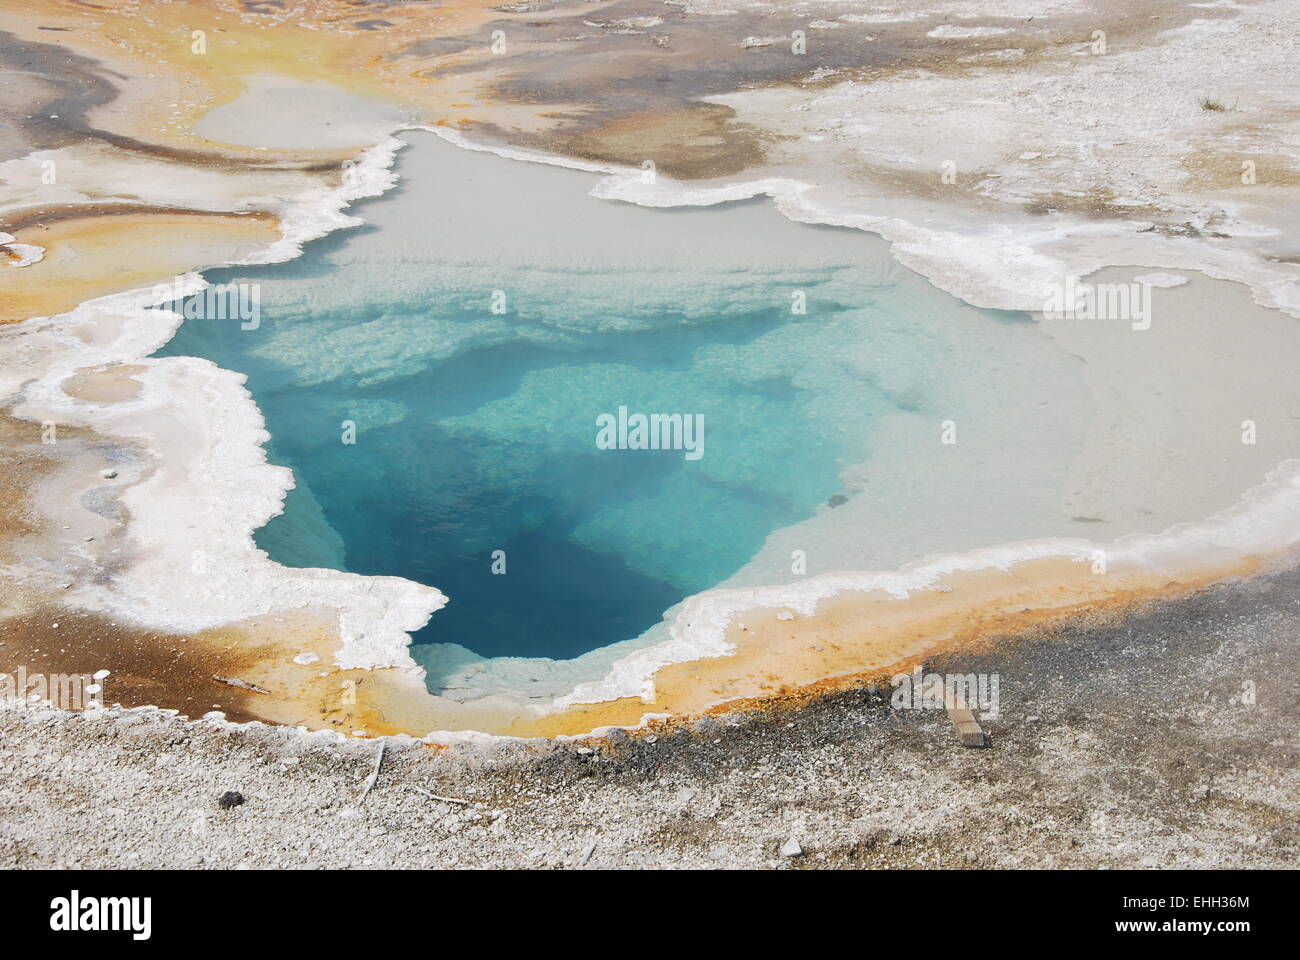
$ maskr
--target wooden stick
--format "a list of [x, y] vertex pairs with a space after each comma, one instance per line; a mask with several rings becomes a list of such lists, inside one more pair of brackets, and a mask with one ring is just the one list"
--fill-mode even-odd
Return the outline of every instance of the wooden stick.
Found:
[[375, 758], [374, 768], [364, 784], [358, 802], [364, 800], [367, 795], [377, 782], [385, 750], [382, 741]]
[[213, 680], [223, 684], [257, 693], [262, 694], [269, 694], [270, 691], [251, 683], [234, 678], [229, 678], [216, 675], [212, 675]]
[[968, 747], [987, 747], [987, 739], [985, 734], [975, 718], [973, 713], [967, 706], [963, 698], [954, 694], [945, 698], [945, 706], [962, 745]]

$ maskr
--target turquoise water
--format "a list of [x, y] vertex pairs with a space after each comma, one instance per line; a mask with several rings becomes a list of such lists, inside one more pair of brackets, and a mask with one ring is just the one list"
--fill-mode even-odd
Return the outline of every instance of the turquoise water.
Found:
[[[953, 301], [904, 275], [858, 233], [790, 224], [760, 201], [724, 210], [651, 211], [588, 199], [588, 176], [462, 153], [438, 143], [408, 150], [399, 166], [407, 185], [355, 209], [370, 225], [315, 242], [293, 263], [205, 273], [212, 283], [260, 283], [261, 326], [242, 331], [236, 321], [190, 319], [163, 353], [201, 356], [244, 373], [273, 438], [269, 457], [294, 469], [299, 485], [257, 542], [281, 563], [404, 576], [439, 588], [451, 598], [415, 641], [459, 644], [480, 655], [567, 658], [641, 634], [683, 597], [719, 584], [755, 557], [771, 532], [806, 519], [846, 492], [842, 474], [872, 456], [873, 435], [881, 418], [910, 413], [938, 417], [954, 410], [974, 350], [960, 324], [938, 319]], [[599, 449], [597, 417], [619, 410], [703, 416], [703, 456], [693, 461], [681, 450]], [[493, 313], [494, 291], [504, 294], [504, 313]]]

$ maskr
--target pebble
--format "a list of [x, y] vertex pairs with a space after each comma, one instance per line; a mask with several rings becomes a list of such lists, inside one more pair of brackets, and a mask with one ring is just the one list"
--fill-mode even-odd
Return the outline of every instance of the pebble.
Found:
[[631, 742], [631, 737], [623, 728], [615, 727], [606, 732], [605, 741], [611, 746], [621, 746]]
[[722, 730], [722, 725], [715, 719], [709, 716], [705, 716], [696, 721], [693, 726], [695, 731], [700, 734], [706, 736], [716, 734]]
[[219, 797], [217, 802], [220, 809], [230, 809], [245, 803], [245, 799], [243, 795], [236, 791], [226, 791]]
[[793, 838], [789, 838], [782, 846], [780, 852], [783, 857], [791, 858], [802, 856], [803, 852], [802, 848], [798, 841]]

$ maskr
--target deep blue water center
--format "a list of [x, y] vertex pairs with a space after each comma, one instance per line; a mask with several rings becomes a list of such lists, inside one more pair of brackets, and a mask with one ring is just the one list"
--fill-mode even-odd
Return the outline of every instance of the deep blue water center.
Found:
[[[280, 515], [256, 534], [260, 545], [282, 563], [406, 577], [441, 589], [451, 600], [414, 639], [463, 645], [479, 655], [566, 658], [642, 633], [683, 597], [718, 584], [752, 558], [770, 532], [806, 518], [841, 489], [840, 470], [863, 459], [875, 416], [916, 403], [926, 390], [921, 376], [952, 349], [913, 320], [904, 296], [872, 267], [855, 266], [847, 232], [793, 225], [759, 202], [718, 210], [648, 210], [590, 199], [590, 176], [461, 153], [439, 143], [403, 154], [404, 187], [353, 208], [369, 225], [310, 244], [301, 258], [285, 264], [207, 272], [211, 284], [259, 284], [261, 323], [254, 331], [220, 319], [188, 319], [163, 354], [199, 356], [244, 373], [271, 433], [270, 459], [293, 468], [298, 484]], [[690, 461], [681, 450], [606, 450], [596, 445], [598, 415], [632, 411], [703, 416], [703, 457]], [[473, 198], [498, 190], [489, 208]]]

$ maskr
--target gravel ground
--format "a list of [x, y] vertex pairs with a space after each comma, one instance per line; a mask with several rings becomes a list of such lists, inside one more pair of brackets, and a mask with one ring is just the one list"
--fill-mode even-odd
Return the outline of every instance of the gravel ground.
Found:
[[[677, 732], [572, 743], [490, 741], [441, 747], [388, 739], [377, 782], [362, 796], [380, 744], [263, 726], [192, 722], [157, 711], [105, 712], [98, 716], [30, 711], [0, 712], [0, 866], [125, 868], [570, 867], [603, 868], [1082, 867], [1293, 867], [1300, 842], [1299, 722], [1300, 571], [1291, 570], [1229, 584], [1107, 624], [1081, 625], [1005, 646], [993, 654], [936, 661], [933, 670], [1000, 674], [1001, 709], [987, 749], [962, 748], [942, 711], [892, 710], [885, 696], [867, 690], [830, 697], [800, 708], [704, 719]], [[224, 810], [218, 801], [229, 790], [244, 800]]]

